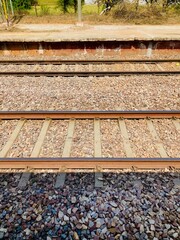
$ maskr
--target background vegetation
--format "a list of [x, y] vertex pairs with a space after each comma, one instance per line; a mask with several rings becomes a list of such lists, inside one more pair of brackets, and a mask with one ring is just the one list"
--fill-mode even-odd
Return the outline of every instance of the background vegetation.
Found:
[[[149, 24], [180, 23], [180, 0], [109, 0], [110, 11], [105, 12], [102, 14], [103, 9], [105, 9], [106, 3], [107, 0], [95, 0], [94, 4], [89, 5], [85, 4], [84, 0], [81, 0], [82, 4], [82, 8], [83, 22], [88, 23], [94, 24], [101, 23], [110, 23], [117, 24], [121, 23], [140, 24]], [[23, 18], [22, 21], [33, 23], [37, 22], [46, 23], [73, 23], [77, 21], [77, 0], [12, 0], [13, 4], [16, 14], [23, 14]]]

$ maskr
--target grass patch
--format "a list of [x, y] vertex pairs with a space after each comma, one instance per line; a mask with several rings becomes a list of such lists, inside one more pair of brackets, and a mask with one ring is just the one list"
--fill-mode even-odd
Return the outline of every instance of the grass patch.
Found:
[[[58, 8], [57, 4], [52, 5], [52, 4], [40, 4], [36, 7], [37, 9], [38, 16], [47, 15], [56, 15], [63, 14], [63, 13], [59, 7]], [[98, 9], [97, 5], [93, 4], [95, 5], [83, 5], [82, 10], [82, 14], [88, 15], [93, 14], [98, 14]], [[29, 15], [35, 16], [35, 8], [34, 6], [29, 10], [27, 11]], [[68, 13], [72, 14], [74, 13], [74, 9], [73, 8], [69, 8], [67, 14], [64, 15], [67, 15]], [[44, 2], [43, 0], [40, 1]]]
[[55, 5], [53, 6], [57, 5], [58, 1], [59, 0], [38, 0], [38, 4], [41, 5], [53, 5], [51, 6]]
[[89, 5], [84, 5], [82, 9], [82, 13], [85, 14], [98, 14], [98, 8], [96, 4], [93, 4]]

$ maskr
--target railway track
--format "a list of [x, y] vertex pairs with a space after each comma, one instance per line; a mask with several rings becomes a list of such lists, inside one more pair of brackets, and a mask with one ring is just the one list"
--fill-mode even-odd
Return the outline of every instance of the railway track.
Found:
[[[163, 169], [167, 168], [172, 169], [180, 169], [180, 161], [179, 154], [173, 156], [170, 151], [166, 149], [165, 142], [158, 133], [153, 122], [159, 120], [170, 121], [178, 136], [180, 131], [180, 125], [179, 121], [180, 115], [180, 111], [69, 111], [39, 111], [35, 112], [29, 111], [9, 111], [11, 112], [4, 111], [0, 113], [2, 137], [6, 131], [3, 144], [0, 142], [0, 171], [23, 171], [18, 187], [25, 187], [29, 180], [31, 171], [52, 170], [60, 172], [57, 176], [55, 187], [63, 186], [65, 179], [64, 171], [83, 169], [87, 171], [87, 169], [95, 170], [95, 187], [103, 187], [102, 181], [103, 177], [101, 172], [104, 169], [112, 170], [117, 169]], [[145, 61], [141, 60], [137, 61], [132, 60], [118, 61], [35, 61], [8, 61], [0, 64], [0, 76], [48, 76], [52, 77], [57, 76], [113, 76], [137, 74], [179, 74], [178, 68], [179, 60], [175, 60]], [[149, 152], [143, 144], [145, 150], [142, 155], [137, 153], [135, 145], [130, 134], [131, 130], [127, 125], [138, 120], [141, 126], [141, 121], [145, 121], [147, 135], [151, 136], [151, 143], [154, 147], [155, 154]], [[116, 125], [116, 133], [112, 145], [109, 137], [113, 129], [109, 130], [106, 136], [106, 144], [104, 138], [103, 121], [107, 121], [106, 124], [112, 123]], [[83, 125], [84, 127], [76, 134], [78, 126]], [[9, 126], [13, 121], [13, 130], [9, 131]], [[60, 130], [55, 126], [55, 131], [50, 129], [57, 124]], [[32, 125], [29, 129], [25, 125]], [[59, 139], [58, 134], [63, 135]], [[9, 71], [11, 67], [14, 71]], [[87, 121], [84, 126], [83, 121]], [[87, 154], [87, 149], [91, 152]], [[110, 150], [115, 148], [114, 152]], [[145, 137], [142, 142], [146, 141]], [[50, 150], [54, 148], [54, 152]], [[110, 145], [109, 150], [107, 145]], [[169, 64], [164, 66], [163, 64]]]
[[[175, 139], [180, 137], [180, 111], [89, 111], [41, 111], [33, 112], [29, 111], [15, 112], [8, 112], [4, 111], [0, 113], [1, 125], [1, 132], [2, 138], [0, 154], [0, 169], [20, 169], [24, 170], [31, 169], [54, 169], [58, 170], [73, 169], [113, 169], [128, 168], [151, 169], [160, 169], [170, 167], [180, 169], [180, 160], [179, 156], [180, 150], [177, 146], [178, 157], [173, 157], [165, 147], [166, 140], [158, 135], [157, 126], [161, 120], [169, 128], [170, 124], [176, 133]], [[145, 133], [149, 135], [151, 139], [151, 143], [157, 154], [153, 154], [154, 150], [146, 156], [139, 156], [138, 149], [135, 154], [132, 138], [131, 129], [127, 129], [129, 124], [130, 126], [136, 122], [136, 127], [138, 122], [139, 129], [135, 136], [141, 135], [138, 131], [142, 128], [142, 122], [146, 129]], [[24, 142], [26, 146], [27, 139], [22, 137], [23, 128], [29, 123], [33, 125], [32, 129], [26, 129], [26, 134], [29, 133], [29, 138], [32, 138], [30, 133], [34, 131], [36, 132], [32, 145], [26, 153]], [[51, 153], [45, 155], [42, 150], [44, 145], [49, 149], [53, 143], [51, 141], [54, 137], [60, 151], [58, 156]], [[103, 152], [107, 152], [107, 141], [111, 145], [108, 133], [114, 133], [113, 144], [110, 149], [116, 148], [114, 156], [110, 156]], [[76, 143], [82, 150], [84, 145], [86, 149], [92, 149], [90, 154], [85, 153], [83, 157], [83, 151], [81, 156], [75, 156], [72, 150], [76, 150]], [[3, 133], [7, 130], [10, 123], [13, 123], [13, 129], [10, 135], [7, 135], [3, 138]], [[77, 134], [75, 129], [79, 125], [81, 125], [82, 121], [86, 121], [84, 127]], [[59, 124], [55, 129], [57, 130], [49, 131], [54, 123]], [[103, 124], [108, 125], [109, 131], [101, 129]], [[147, 141], [142, 135], [140, 138], [142, 143]], [[115, 131], [109, 127], [113, 121]], [[117, 153], [122, 151], [124, 156], [117, 156]], [[40, 122], [40, 127], [35, 130], [31, 130], [39, 124]], [[60, 139], [58, 143], [58, 134], [64, 135]], [[85, 146], [87, 141], [90, 141], [90, 145]], [[64, 130], [61, 129], [64, 123]], [[62, 130], [58, 133], [58, 128]], [[7, 139], [4, 143], [3, 139]], [[16, 153], [13, 153], [14, 149]]]
[[23, 76], [33, 76], [37, 77], [42, 76], [50, 76], [48, 77], [57, 76], [63, 76], [67, 77], [78, 76], [82, 77], [93, 76], [112, 76], [140, 74], [160, 74], [164, 75], [169, 74], [180, 74], [180, 59], [176, 59], [144, 60], [138, 59], [140, 60], [54, 60], [50, 61], [44, 60], [10, 60], [0, 60], [0, 76], [9, 76], [9, 75], [22, 77]]

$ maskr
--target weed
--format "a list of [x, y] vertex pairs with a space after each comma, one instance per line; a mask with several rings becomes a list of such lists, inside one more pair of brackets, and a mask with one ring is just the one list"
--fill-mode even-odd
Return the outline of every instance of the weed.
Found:
[[40, 16], [50, 15], [50, 8], [46, 5], [41, 5], [40, 14]]

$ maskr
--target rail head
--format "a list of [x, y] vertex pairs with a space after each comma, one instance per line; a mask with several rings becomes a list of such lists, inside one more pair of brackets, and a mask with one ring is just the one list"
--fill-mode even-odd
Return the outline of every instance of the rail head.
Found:
[[0, 170], [5, 169], [24, 169], [27, 171], [35, 169], [55, 169], [59, 171], [67, 169], [113, 169], [127, 169], [127, 168], [135, 170], [136, 169], [164, 169], [166, 168], [171, 169], [175, 169], [180, 170], [180, 158], [0, 158]]
[[19, 119], [47, 119], [45, 118], [54, 119], [72, 119], [70, 118], [79, 119], [94, 119], [96, 118], [103, 119], [146, 119], [144, 118], [155, 119], [159, 119], [166, 118], [164, 119], [176, 118], [180, 118], [180, 111], [178, 110], [163, 110], [159, 111], [0, 111], [0, 119], [4, 120]]
[[86, 72], [80, 71], [77, 72], [69, 71], [60, 72], [62, 71], [57, 72], [51, 71], [44, 72], [46, 71], [39, 71], [35, 72], [31, 71], [25, 72], [16, 72], [12, 71], [6, 72], [0, 72], [0, 76], [11, 76], [22, 77], [26, 76], [37, 77], [43, 76], [50, 77], [56, 76], [69, 77], [75, 77], [73, 76], [83, 77], [96, 76], [94, 77], [112, 76], [131, 75], [174, 75], [179, 75], [180, 73], [180, 71], [179, 70], [175, 70], [167, 71], [169, 70], [163, 71], [137, 71], [139, 70], [135, 71], [93, 71], [95, 72], [89, 71]]
[[39, 60], [35, 59], [29, 60], [0, 60], [0, 64], [78, 64], [87, 64], [92, 63], [90, 64], [105, 63], [144, 63], [151, 63], [176, 62], [180, 62], [180, 59], [155, 59], [151, 58], [153, 59], [103, 59], [99, 60], [95, 59], [89, 60], [65, 60], [61, 59], [57, 60]]

